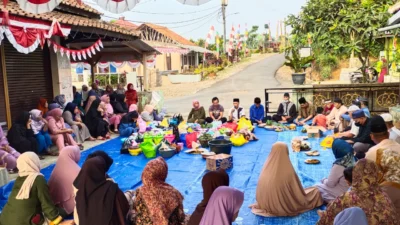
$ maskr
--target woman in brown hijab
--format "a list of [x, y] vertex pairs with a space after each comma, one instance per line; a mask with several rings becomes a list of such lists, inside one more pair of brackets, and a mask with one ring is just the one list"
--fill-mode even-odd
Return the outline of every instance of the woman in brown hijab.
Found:
[[229, 177], [225, 170], [221, 169], [220, 169], [216, 171], [207, 172], [209, 173], [205, 174], [202, 180], [203, 194], [203, 199], [197, 206], [195, 210], [191, 216], [189, 221], [187, 225], [199, 225], [204, 213], [208, 203], [213, 193], [218, 187], [223, 186], [229, 186]]
[[76, 208], [80, 225], [120, 225], [125, 224], [125, 219], [129, 209], [129, 204], [123, 193], [119, 188], [117, 184], [107, 179], [106, 180], [107, 165], [105, 160], [101, 156], [96, 157], [86, 160], [81, 170], [74, 182], [74, 187], [79, 190], [76, 195]]
[[302, 185], [290, 161], [288, 148], [286, 144], [282, 142], [278, 142], [273, 145], [270, 154], [262, 170], [258, 183], [256, 193], [256, 203], [250, 206], [254, 214], [267, 217], [282, 216], [294, 216], [310, 210], [322, 205], [323, 201], [317, 188], [314, 187], [303, 189]]

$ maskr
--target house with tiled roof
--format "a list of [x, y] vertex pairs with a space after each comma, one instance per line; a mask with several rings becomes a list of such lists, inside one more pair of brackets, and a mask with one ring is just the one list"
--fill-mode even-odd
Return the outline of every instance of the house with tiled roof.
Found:
[[158, 53], [155, 49], [140, 40], [140, 32], [129, 29], [124, 29], [114, 24], [101, 20], [101, 13], [84, 3], [78, 4], [76, 0], [64, 0], [51, 12], [36, 14], [29, 13], [21, 9], [17, 3], [9, 0], [6, 5], [0, 0], [0, 21], [2, 29], [0, 29], [0, 82], [0, 125], [10, 127], [13, 120], [22, 112], [36, 108], [40, 97], [46, 98], [50, 103], [55, 95], [65, 94], [67, 102], [72, 100], [72, 87], [71, 64], [76, 63], [85, 63], [89, 65], [93, 81], [94, 69], [97, 64], [106, 61], [120, 62], [122, 61], [147, 64], [147, 58]]

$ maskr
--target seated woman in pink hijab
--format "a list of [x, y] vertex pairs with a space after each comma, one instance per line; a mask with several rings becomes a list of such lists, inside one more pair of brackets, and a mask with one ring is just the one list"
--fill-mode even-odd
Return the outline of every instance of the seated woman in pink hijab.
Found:
[[48, 125], [52, 141], [57, 145], [59, 151], [63, 150], [65, 146], [65, 145], [82, 146], [81, 144], [77, 144], [71, 135], [74, 131], [71, 129], [67, 129], [65, 126], [64, 121], [62, 116], [63, 112], [61, 109], [57, 108], [54, 109], [48, 112], [47, 117]]
[[104, 114], [105, 116], [108, 120], [110, 125], [114, 125], [114, 132], [117, 133], [118, 131], [118, 127], [120, 123], [122, 116], [122, 114], [115, 114], [112, 106], [110, 103], [110, 98], [108, 95], [104, 95], [101, 97], [101, 101], [105, 104], [105, 110]]
[[50, 195], [55, 205], [59, 207], [64, 209], [68, 215], [73, 213], [75, 205], [75, 195], [73, 187], [73, 183], [81, 169], [78, 164], [81, 156], [79, 146], [66, 146], [61, 152], [57, 160], [56, 165], [52, 173], [48, 182]]
[[238, 216], [239, 211], [244, 201], [244, 193], [236, 189], [230, 187], [224, 186], [219, 186], [213, 193], [208, 203], [205, 211], [201, 220], [200, 225], [231, 225], [233, 221], [235, 221]]
[[17, 166], [16, 163], [17, 158], [20, 156], [20, 153], [10, 146], [8, 141], [5, 135], [4, 134], [3, 130], [0, 125], [0, 165], [6, 166], [7, 170], [10, 172], [15, 172], [17, 171], [16, 166]]

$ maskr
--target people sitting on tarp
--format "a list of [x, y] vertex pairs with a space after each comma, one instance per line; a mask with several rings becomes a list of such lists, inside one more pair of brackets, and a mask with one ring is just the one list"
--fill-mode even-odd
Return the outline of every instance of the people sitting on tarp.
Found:
[[183, 197], [181, 193], [172, 186], [165, 182], [168, 174], [168, 166], [164, 159], [159, 157], [148, 162], [142, 173], [142, 181], [143, 185], [134, 191], [127, 191], [125, 194], [127, 197], [131, 207], [135, 213], [129, 214], [128, 217], [131, 224], [143, 224], [146, 220], [145, 224], [183, 224], [185, 220], [185, 214], [183, 208]]
[[125, 102], [124, 103], [125, 95], [123, 94], [117, 94], [115, 91], [113, 94], [109, 95], [110, 99], [110, 104], [112, 105], [114, 112], [119, 114], [123, 114], [128, 112], [128, 109]]
[[119, 132], [120, 136], [124, 137], [128, 137], [134, 133], [137, 132], [138, 126], [138, 121], [139, 115], [137, 111], [133, 111], [126, 114], [122, 117], [121, 122], [119, 125]]
[[127, 107], [129, 108], [131, 104], [137, 104], [138, 102], [138, 96], [137, 92], [134, 88], [133, 84], [131, 83], [130, 82], [127, 86], [127, 89], [125, 93]]
[[254, 100], [254, 104], [250, 107], [250, 119], [253, 125], [254, 124], [260, 124], [265, 122], [266, 121], [265, 114], [265, 109], [263, 105], [261, 103], [261, 99], [258, 97], [257, 96]]
[[210, 199], [213, 193], [218, 187], [223, 186], [229, 186], [229, 177], [225, 170], [221, 169], [220, 169], [216, 171], [211, 171], [205, 174], [202, 179], [203, 196], [203, 200], [198, 204], [195, 210], [191, 215], [189, 221], [186, 225], [199, 225], [207, 206]]
[[233, 106], [229, 111], [229, 121], [237, 123], [238, 122], [240, 118], [245, 117], [245, 112], [243, 108], [241, 107], [240, 106], [240, 102], [239, 98], [234, 98], [233, 101]]
[[54, 99], [53, 103], [57, 103], [63, 111], [64, 107], [65, 109], [66, 103], [66, 98], [64, 94], [60, 94], [62, 95], [57, 95]]
[[241, 191], [234, 188], [223, 186], [219, 186], [213, 193], [208, 203], [205, 211], [202, 218], [200, 225], [217, 225], [215, 224], [227, 225], [231, 224], [238, 217], [239, 211], [244, 201], [244, 193]]
[[389, 134], [390, 134], [389, 139], [393, 140], [400, 144], [400, 129], [398, 129], [395, 125], [394, 127], [393, 119], [392, 115], [388, 113], [383, 113], [385, 114], [381, 114], [381, 116], [384, 120], [386, 124]]
[[265, 163], [260, 175], [256, 191], [256, 203], [250, 206], [254, 214], [261, 216], [295, 216], [323, 205], [323, 201], [317, 187], [311, 187], [304, 189], [296, 173], [290, 160], [288, 146], [282, 142], [278, 142], [273, 145], [270, 153]]
[[311, 124], [315, 113], [313, 105], [307, 101], [304, 97], [301, 97], [298, 101], [300, 105], [300, 114], [294, 121], [294, 123], [299, 124], [297, 125]]
[[153, 122], [155, 120], [154, 115], [154, 106], [153, 106], [149, 104], [147, 105], [145, 105], [143, 112], [141, 114], [141, 118], [146, 122]]
[[16, 151], [13, 147], [10, 146], [8, 141], [1, 126], [0, 127], [0, 165], [5, 166], [9, 172], [13, 173], [17, 172], [16, 163], [17, 158], [20, 156], [20, 153]]
[[97, 99], [99, 100], [102, 95], [103, 95], [103, 91], [100, 89], [99, 88], [97, 83], [93, 83], [92, 85], [92, 89], [88, 92], [88, 97], [87, 102], [85, 106], [85, 110], [86, 114], [88, 112], [90, 108], [92, 103]]
[[117, 89], [114, 91], [118, 94], [123, 94], [124, 95], [126, 91], [125, 92], [124, 85], [121, 83], [120, 83], [117, 85]]
[[223, 106], [219, 104], [219, 100], [218, 97], [214, 97], [213, 99], [212, 97], [212, 104], [209, 108], [209, 117], [206, 118], [206, 122], [209, 123], [211, 123], [215, 121], [221, 121], [222, 123], [226, 123], [227, 121], [228, 120], [224, 117], [223, 116], [224, 112], [224, 108]]
[[357, 101], [358, 101], [360, 105], [360, 107], [364, 112], [366, 116], [366, 117], [370, 118], [371, 116], [368, 106], [368, 99], [366, 98], [361, 97], [356, 100]]
[[82, 95], [82, 100], [84, 104], [83, 108], [84, 106], [85, 108], [89, 95], [88, 95], [89, 93], [89, 89], [87, 85], [85, 83], [83, 86], [82, 84], [81, 97]]
[[110, 102], [110, 97], [107, 95], [103, 95], [101, 98], [101, 100], [105, 106], [105, 117], [108, 119], [110, 127], [111, 126], [113, 126], [115, 134], [117, 131], [118, 133], [118, 127], [119, 125], [123, 114], [119, 113], [115, 113], [113, 108]]
[[[53, 143], [50, 136], [49, 132], [48, 121], [44, 118], [43, 117], [42, 112], [39, 110], [34, 109], [30, 111], [31, 119], [32, 120], [31, 127], [33, 131], [38, 144], [38, 153], [42, 155], [45, 154], [56, 156], [57, 154], [50, 151], [50, 148]], [[40, 157], [38, 158], [42, 158], [44, 157]]]
[[0, 224], [9, 225], [36, 224], [45, 224], [46, 220], [48, 220], [54, 224], [59, 224], [66, 215], [64, 211], [55, 206], [50, 196], [49, 191], [45, 177], [40, 172], [40, 160], [34, 152], [25, 152], [17, 159], [17, 166], [19, 173], [15, 181], [11, 192], [0, 216]]
[[[343, 137], [344, 139], [349, 138], [353, 138], [358, 135], [359, 131], [359, 127], [355, 125], [355, 123], [352, 116], [353, 116], [353, 112], [354, 112], [361, 109], [358, 106], [354, 105], [353, 105], [349, 107], [347, 111], [348, 114], [342, 114], [342, 116], [341, 116], [345, 122], [342, 122], [342, 129], [337, 129], [343, 131], [340, 133], [338, 133], [336, 137], [341, 138]], [[349, 127], [345, 125], [350, 124]]]
[[324, 109], [321, 107], [317, 107], [316, 113], [318, 114], [314, 117], [314, 118], [312, 122], [312, 125], [315, 126], [321, 126], [326, 128], [327, 126], [327, 118], [323, 113]]
[[62, 208], [68, 215], [72, 215], [74, 211], [75, 205], [75, 193], [73, 187], [73, 183], [77, 176], [81, 168], [78, 164], [81, 157], [80, 150], [78, 146], [68, 146], [61, 150], [54, 168], [49, 179], [48, 183], [50, 195], [53, 201], [56, 206]]
[[68, 103], [63, 113], [63, 118], [66, 123], [70, 125], [72, 130], [76, 137], [77, 143], [83, 144], [86, 140], [92, 141], [97, 140], [91, 136], [90, 133], [89, 129], [87, 127], [83, 122], [82, 118], [81, 117], [80, 111], [78, 107], [75, 103]]
[[391, 201], [379, 186], [378, 179], [379, 179], [378, 172], [379, 171], [375, 163], [366, 159], [361, 159], [354, 165], [352, 180], [352, 186], [350, 190], [343, 195], [340, 196], [328, 205], [326, 211], [317, 211], [320, 218], [316, 225], [332, 225], [336, 216], [346, 208], [355, 207], [360, 207], [366, 214], [368, 220], [368, 224], [373, 225], [378, 225], [382, 224], [389, 225], [396, 225], [400, 223], [396, 210]]
[[116, 225], [125, 224], [125, 219], [129, 209], [129, 205], [125, 196], [116, 183], [107, 178], [106, 172], [109, 167], [103, 157], [99, 156], [96, 156], [85, 161], [77, 177], [74, 182], [74, 187], [78, 190], [75, 197], [76, 203], [76, 209], [74, 216], [75, 223], [84, 225], [88, 224], [105, 225]]
[[325, 203], [329, 203], [344, 193], [350, 188], [346, 181], [343, 175], [345, 169], [351, 167], [355, 165], [356, 160], [354, 156], [353, 148], [344, 141], [340, 139], [335, 139], [332, 145], [332, 150], [335, 160], [328, 176], [320, 181], [322, 183], [316, 185], [321, 195], [321, 196]]
[[48, 112], [47, 118], [49, 131], [51, 139], [52, 139], [53, 143], [55, 143], [59, 151], [60, 151], [67, 145], [77, 145], [81, 147], [83, 150], [83, 147], [81, 143], [76, 143], [72, 135], [73, 134], [73, 130], [65, 127], [65, 123], [63, 118], [62, 116], [63, 112], [61, 109], [57, 108]]
[[102, 96], [106, 95], [110, 95], [114, 93], [114, 90], [112, 86], [111, 85], [107, 85], [105, 90]]
[[296, 109], [296, 105], [292, 102], [290, 101], [290, 97], [289, 93], [284, 93], [284, 101], [280, 103], [279, 107], [278, 108], [277, 114], [273, 115], [272, 119], [276, 122], [291, 123], [296, 119], [297, 115]]
[[[347, 107], [343, 105], [343, 103], [341, 99], [339, 98], [335, 98], [334, 101], [334, 107], [330, 113], [327, 117], [327, 125], [336, 128], [338, 128], [340, 124], [340, 117], [347, 112]], [[343, 130], [339, 130], [340, 132]]]
[[194, 123], [203, 124], [205, 123], [206, 115], [204, 107], [200, 105], [199, 101], [194, 99], [192, 103], [193, 107], [190, 112], [188, 118], [187, 122], [190, 123]]
[[76, 93], [73, 95], [73, 99], [72, 103], [76, 104], [77, 108], [78, 107], [81, 119], [82, 117], [83, 119], [85, 112], [84, 107], [84, 103], [82, 99], [82, 94], [76, 91], [76, 87], [74, 85], [73, 87], [73, 93]]
[[29, 152], [27, 151], [38, 153], [38, 144], [33, 131], [32, 127], [32, 123], [31, 116], [29, 112], [22, 112], [17, 118], [12, 125], [10, 129], [7, 134], [7, 138], [10, 145], [12, 147], [20, 153]]
[[327, 116], [330, 114], [334, 107], [334, 104], [331, 99], [325, 99], [324, 104], [323, 113], [326, 117]]
[[103, 110], [100, 105], [101, 100], [97, 99], [96, 99], [91, 105], [85, 117], [85, 121], [84, 121], [90, 132], [91, 136], [98, 139], [99, 140], [104, 140], [109, 138], [109, 131], [108, 127], [109, 125], [108, 123], [102, 114], [102, 110]]

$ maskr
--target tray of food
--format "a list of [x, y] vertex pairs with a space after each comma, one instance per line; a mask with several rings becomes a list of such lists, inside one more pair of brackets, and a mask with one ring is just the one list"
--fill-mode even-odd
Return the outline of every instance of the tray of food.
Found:
[[320, 162], [320, 160], [316, 159], [306, 159], [305, 162], [307, 164], [319, 164]]
[[304, 153], [308, 156], [319, 156], [320, 154], [318, 150], [315, 150], [306, 152]]
[[263, 128], [268, 125], [266, 123], [262, 123], [257, 125], [259, 126], [257, 127]]

